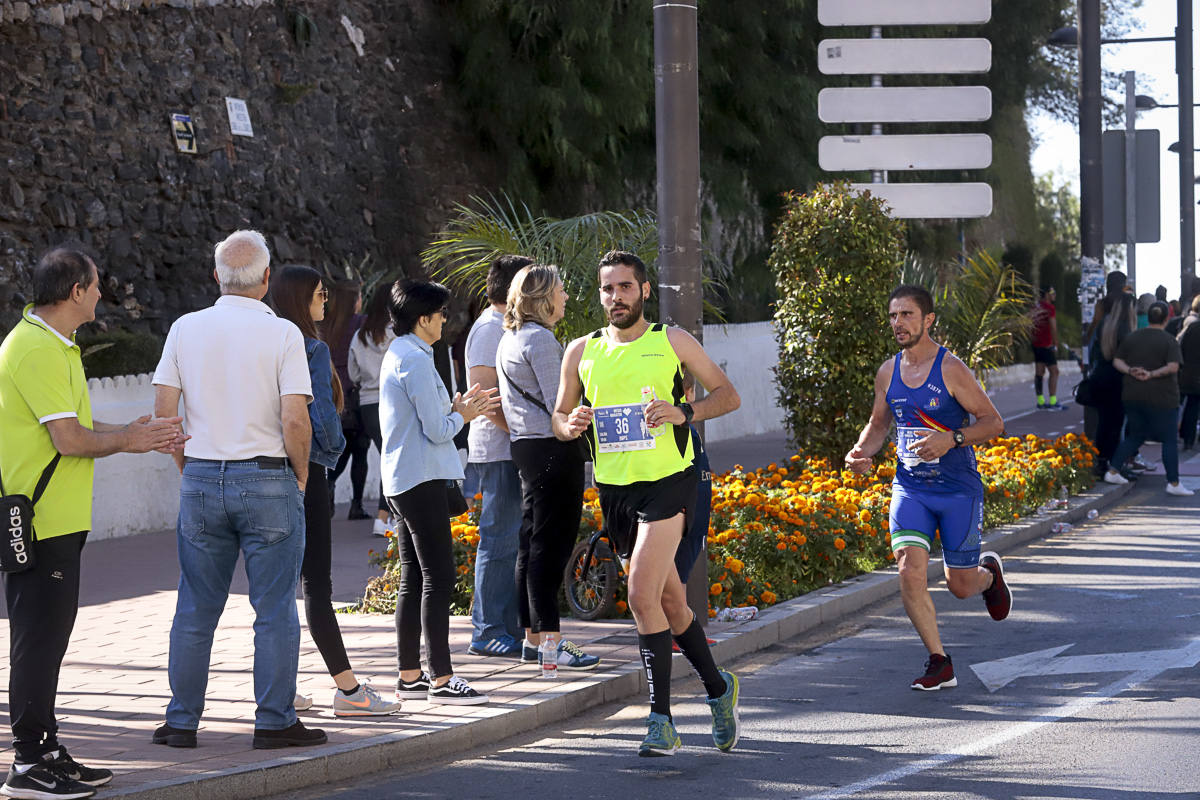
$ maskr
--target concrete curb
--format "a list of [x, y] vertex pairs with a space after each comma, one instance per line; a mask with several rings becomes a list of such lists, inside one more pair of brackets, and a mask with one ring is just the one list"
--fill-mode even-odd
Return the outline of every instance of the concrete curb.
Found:
[[[590, 708], [645, 693], [645, 680], [640, 664], [627, 663], [602, 671], [504, 707], [483, 706], [472, 721], [438, 729], [396, 732], [347, 744], [307, 749], [271, 761], [173, 780], [148, 783], [116, 791], [106, 791], [104, 796], [146, 800], [200, 800], [217, 796], [225, 800], [245, 800], [363, 776], [370, 773], [454, 754], [571, 718]], [[825, 624], [842, 620], [859, 609], [899, 593], [895, 568], [859, 576], [771, 607], [759, 617], [714, 636], [713, 652], [718, 662], [728, 662]], [[1132, 490], [1133, 484], [1116, 486], [1100, 483], [1092, 491], [1076, 496], [1068, 510], [1035, 516], [1022, 524], [995, 529], [985, 536], [985, 546], [1004, 554], [1029, 541], [1046, 536], [1056, 522], [1076, 523], [1094, 509], [1100, 511], [1114, 506]], [[680, 655], [675, 658], [673, 672], [677, 677], [691, 669]], [[943, 570], [939, 559], [930, 562], [930, 579], [940, 579]]]

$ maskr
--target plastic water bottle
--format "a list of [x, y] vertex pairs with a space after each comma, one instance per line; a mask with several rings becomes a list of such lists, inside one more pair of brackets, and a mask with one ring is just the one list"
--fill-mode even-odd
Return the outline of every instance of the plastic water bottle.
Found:
[[1057, 504], [1057, 508], [1064, 509], [1069, 507], [1069, 494], [1066, 486], [1064, 485], [1059, 489]]
[[557, 641], [544, 636], [538, 648], [541, 677], [544, 679], [557, 679], [559, 676], [557, 671], [558, 651]]
[[[657, 399], [655, 392], [652, 386], [644, 386], [641, 390], [641, 403], [644, 411], [646, 411], [650, 403]], [[664, 436], [667, 432], [667, 424], [661, 424], [652, 427], [647, 418], [647, 428], [652, 436], [657, 437]]]
[[1099, 515], [1098, 509], [1092, 509], [1087, 512], [1087, 519], [1092, 520], [1096, 519]]
[[1052, 533], [1065, 533], [1070, 531], [1073, 527], [1070, 523], [1062, 522], [1053, 524], [1052, 529]]
[[734, 608], [724, 608], [719, 610], [716, 617], [717, 621], [746, 621], [756, 619], [758, 612], [758, 608], [754, 606]]

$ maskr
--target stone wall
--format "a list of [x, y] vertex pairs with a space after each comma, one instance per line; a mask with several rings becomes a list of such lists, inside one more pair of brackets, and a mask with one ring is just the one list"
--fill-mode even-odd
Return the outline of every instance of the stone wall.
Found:
[[[100, 320], [163, 334], [178, 314], [209, 304], [218, 292], [211, 278], [211, 245], [238, 226], [264, 231], [278, 260], [336, 266], [372, 255], [372, 265], [415, 268], [418, 250], [448, 217], [448, 206], [495, 185], [487, 161], [469, 133], [453, 95], [451, 58], [440, 35], [436, 0], [308, 2], [264, 2], [260, 0], [80, 0], [60, 3], [0, 1], [0, 329], [12, 324], [29, 295], [28, 273], [41, 250], [72, 239], [93, 250], [105, 275]], [[254, 138], [231, 135], [224, 98], [242, 98], [248, 105]], [[172, 113], [189, 114], [195, 126], [197, 154], [178, 152], [169, 119]]]

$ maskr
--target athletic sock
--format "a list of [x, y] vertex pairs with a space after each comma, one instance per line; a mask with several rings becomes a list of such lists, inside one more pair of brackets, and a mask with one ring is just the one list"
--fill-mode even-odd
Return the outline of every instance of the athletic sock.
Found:
[[694, 616], [692, 622], [684, 632], [673, 637], [680, 649], [704, 684], [709, 699], [714, 699], [723, 695], [727, 689], [725, 681], [715, 663], [703, 629]]
[[640, 653], [647, 679], [651, 711], [670, 717], [671, 641], [670, 628], [659, 632], [647, 634], [638, 634]]
[[343, 694], [348, 697], [353, 695], [358, 692], [362, 685], [357, 683], [353, 689], [343, 691]]

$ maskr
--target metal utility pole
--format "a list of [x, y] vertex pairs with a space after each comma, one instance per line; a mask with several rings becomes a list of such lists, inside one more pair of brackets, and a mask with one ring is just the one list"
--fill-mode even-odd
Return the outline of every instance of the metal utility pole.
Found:
[[[1080, 138], [1080, 222], [1081, 256], [1103, 262], [1103, 204], [1100, 39], [1100, 0], [1078, 0], [1078, 46], [1080, 77], [1079, 114]], [[1190, 0], [1178, 0], [1182, 4]]]
[[[659, 249], [659, 296], [661, 321], [684, 328], [702, 341], [703, 330], [701, 262], [699, 149], [698, 52], [698, 0], [656, 0], [653, 6], [656, 106], [657, 198]], [[702, 624], [707, 623], [706, 555], [702, 550], [695, 579], [689, 581], [688, 602]]]
[[1125, 94], [1125, 130], [1124, 153], [1125, 195], [1125, 238], [1127, 277], [1130, 285], [1135, 286], [1136, 268], [1137, 215], [1136, 210], [1136, 164], [1137, 160], [1136, 139], [1136, 72], [1127, 70], [1124, 74]]
[[1177, 22], [1175, 43], [1178, 84], [1180, 163], [1179, 171], [1180, 193], [1180, 292], [1181, 304], [1185, 313], [1192, 294], [1191, 283], [1196, 271], [1195, 236], [1194, 145], [1193, 70], [1193, 21], [1192, 0], [1177, 0]]

